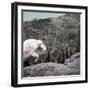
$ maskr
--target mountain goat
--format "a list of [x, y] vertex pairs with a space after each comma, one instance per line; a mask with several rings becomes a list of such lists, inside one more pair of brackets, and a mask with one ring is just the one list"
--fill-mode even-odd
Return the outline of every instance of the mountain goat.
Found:
[[35, 57], [36, 58], [34, 62], [38, 62], [37, 61], [39, 57], [39, 54], [35, 52], [39, 49], [37, 48], [41, 48], [43, 52], [44, 51], [46, 50], [46, 46], [43, 44], [42, 40], [30, 39], [28, 39], [24, 41], [23, 46], [23, 60], [25, 60], [31, 56]]

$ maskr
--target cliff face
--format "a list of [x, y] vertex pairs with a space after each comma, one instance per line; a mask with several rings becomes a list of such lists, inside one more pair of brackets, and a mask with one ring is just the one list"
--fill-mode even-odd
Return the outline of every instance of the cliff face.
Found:
[[70, 56], [78, 52], [80, 52], [80, 14], [71, 14], [67, 13], [66, 15], [60, 17], [54, 18], [41, 19], [37, 20], [38, 19], [32, 20], [34, 21], [23, 22], [23, 41], [29, 38], [40, 39], [44, 42], [47, 47], [47, 51], [42, 54], [40, 54], [40, 57], [37, 63], [50, 62], [64, 63], [65, 61], [65, 59], [72, 57]]

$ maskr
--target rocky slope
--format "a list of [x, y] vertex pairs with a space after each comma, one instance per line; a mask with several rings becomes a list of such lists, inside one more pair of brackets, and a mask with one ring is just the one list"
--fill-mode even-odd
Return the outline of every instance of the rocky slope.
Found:
[[23, 77], [30, 77], [45, 76], [53, 76], [68, 75], [79, 75], [80, 73], [80, 53], [75, 53], [77, 54], [70, 56], [72, 57], [67, 60], [66, 61], [64, 64], [54, 63], [50, 62], [46, 63], [42, 63], [30, 66], [26, 67], [23, 68]]

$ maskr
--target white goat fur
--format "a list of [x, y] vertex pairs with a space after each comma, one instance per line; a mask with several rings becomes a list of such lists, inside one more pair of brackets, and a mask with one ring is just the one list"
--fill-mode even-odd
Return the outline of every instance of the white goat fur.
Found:
[[44, 52], [46, 50], [46, 46], [43, 44], [42, 40], [30, 39], [28, 39], [24, 41], [23, 46], [23, 60], [27, 60], [25, 59], [31, 56], [36, 57], [35, 62], [38, 60], [39, 56], [40, 55], [36, 53], [36, 51], [40, 46]]

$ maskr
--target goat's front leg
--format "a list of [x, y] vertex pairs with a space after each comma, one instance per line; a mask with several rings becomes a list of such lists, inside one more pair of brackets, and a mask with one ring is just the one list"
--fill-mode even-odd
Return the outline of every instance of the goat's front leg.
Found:
[[34, 57], [36, 57], [35, 61], [33, 62], [37, 62], [37, 61], [39, 57], [40, 56], [36, 53], [34, 51], [31, 55]]

